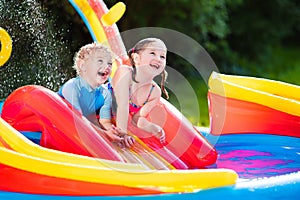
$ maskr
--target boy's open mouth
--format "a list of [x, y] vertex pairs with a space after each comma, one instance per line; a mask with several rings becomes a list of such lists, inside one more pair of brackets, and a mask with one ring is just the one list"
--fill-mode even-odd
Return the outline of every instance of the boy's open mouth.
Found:
[[98, 72], [97, 74], [100, 76], [104, 76], [108, 75], [108, 72]]

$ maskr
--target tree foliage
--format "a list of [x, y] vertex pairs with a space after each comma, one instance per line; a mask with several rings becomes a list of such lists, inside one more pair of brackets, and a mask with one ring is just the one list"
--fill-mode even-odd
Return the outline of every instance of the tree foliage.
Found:
[[[125, 15], [119, 23], [120, 31], [140, 27], [155, 26], [173, 29], [183, 33], [193, 38], [201, 44], [210, 54], [220, 70], [227, 73], [256, 73], [254, 72], [248, 72], [253, 69], [247, 69], [247, 62], [257, 62], [261, 64], [271, 59], [273, 49], [279, 46], [296, 45], [300, 44], [299, 34], [300, 30], [300, 2], [296, 0], [267, 0], [263, 1], [257, 0], [180, 0], [173, 1], [167, 0], [153, 0], [149, 3], [133, 0], [124, 0], [127, 7], [127, 11]], [[184, 63], [175, 59], [173, 64], [181, 66]], [[118, 1], [109, 1], [111, 6]]]
[[281, 45], [289, 45], [300, 44], [300, 38], [295, 36], [298, 35], [300, 30], [300, 2], [295, 0], [266, 0], [262, 1], [256, 0], [245, 0], [242, 4], [230, 8], [229, 13], [228, 27], [229, 27], [231, 31], [227, 38], [231, 50], [237, 53], [241, 56], [250, 60], [265, 61], [269, 60], [274, 48]]

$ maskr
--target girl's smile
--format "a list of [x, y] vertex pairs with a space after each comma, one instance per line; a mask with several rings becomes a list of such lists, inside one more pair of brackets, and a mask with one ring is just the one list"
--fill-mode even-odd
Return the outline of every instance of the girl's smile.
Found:
[[[166, 57], [167, 51], [164, 44], [162, 44], [158, 42], [154, 42], [150, 44], [144, 48], [138, 53], [135, 54], [135, 58], [136, 66], [139, 67], [144, 67], [143, 71], [146, 70], [153, 74], [155, 76], [161, 73], [164, 69], [166, 65]], [[150, 67], [148, 71], [147, 66]]]

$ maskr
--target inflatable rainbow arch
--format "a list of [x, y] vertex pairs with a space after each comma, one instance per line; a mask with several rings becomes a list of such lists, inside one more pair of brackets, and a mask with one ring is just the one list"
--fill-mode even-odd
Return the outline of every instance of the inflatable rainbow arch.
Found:
[[[151, 198], [192, 199], [208, 198], [215, 199], [226, 196], [231, 199], [239, 199], [242, 194], [252, 198], [272, 197], [285, 198], [296, 198], [300, 189], [299, 139], [300, 121], [298, 109], [300, 105], [300, 87], [280, 82], [257, 78], [225, 75], [214, 72], [210, 77], [208, 94], [211, 123], [210, 130], [193, 126], [174, 106], [162, 99], [159, 104], [165, 116], [164, 130], [167, 136], [167, 146], [162, 146], [153, 138], [144, 139], [136, 137], [137, 143], [132, 149], [122, 149], [111, 143], [97, 131], [94, 125], [83, 119], [80, 114], [54, 92], [41, 86], [31, 85], [21, 87], [8, 96], [6, 100], [0, 104], [0, 198], [47, 199], [65, 199], [122, 198], [147, 199]], [[118, 3], [109, 10], [102, 0], [68, 0], [81, 16], [95, 41], [108, 43], [113, 51], [120, 59], [118, 64], [127, 62], [126, 51], [116, 24], [127, 8], [123, 3]], [[3, 66], [11, 54], [11, 41], [8, 34], [1, 28], [0, 37], [2, 47], [0, 60]], [[128, 129], [135, 134], [143, 134], [132, 126]], [[210, 143], [216, 143], [215, 147]]]

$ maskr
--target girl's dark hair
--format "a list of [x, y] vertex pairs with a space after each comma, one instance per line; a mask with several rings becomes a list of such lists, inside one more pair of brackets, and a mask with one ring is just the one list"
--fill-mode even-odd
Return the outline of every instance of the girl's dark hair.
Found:
[[[147, 39], [143, 39], [136, 43], [135, 46], [128, 51], [128, 56], [132, 66], [133, 70], [132, 76], [132, 80], [137, 83], [139, 82], [136, 79], [136, 73], [137, 73], [135, 64], [133, 59], [132, 56], [133, 53], [138, 53], [145, 48], [145, 46], [151, 43], [155, 42], [159, 42], [164, 43], [163, 41], [157, 38], [145, 38]], [[165, 85], [167, 77], [167, 73], [166, 70], [164, 70], [161, 75], [162, 77], [161, 84], [161, 89], [167, 99], [169, 98], [169, 96], [167, 90], [165, 89]]]

